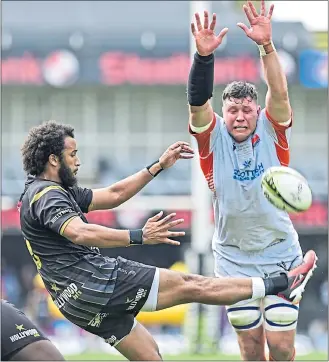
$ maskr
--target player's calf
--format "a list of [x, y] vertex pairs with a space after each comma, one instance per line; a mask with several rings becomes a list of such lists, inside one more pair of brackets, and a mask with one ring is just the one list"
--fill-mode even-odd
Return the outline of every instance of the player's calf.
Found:
[[231, 305], [243, 300], [263, 298], [266, 295], [274, 295], [287, 288], [288, 284], [288, 279], [286, 274], [265, 279], [259, 278], [213, 278], [190, 274], [180, 273], [164, 269], [160, 269], [160, 277], [158, 291], [157, 310], [170, 307], [178, 304], [193, 303], [193, 302], [206, 304], [219, 305]]
[[[272, 361], [294, 361], [295, 359], [295, 349], [294, 345], [289, 343], [289, 341], [285, 341], [284, 339], [280, 339], [282, 340], [276, 345], [271, 345], [268, 341], [269, 349], [269, 360]], [[284, 336], [280, 338], [285, 338]]]
[[240, 350], [241, 358], [244, 361], [266, 361], [265, 352], [265, 338], [263, 324], [257, 328], [248, 330], [241, 331], [237, 331], [237, 338]]

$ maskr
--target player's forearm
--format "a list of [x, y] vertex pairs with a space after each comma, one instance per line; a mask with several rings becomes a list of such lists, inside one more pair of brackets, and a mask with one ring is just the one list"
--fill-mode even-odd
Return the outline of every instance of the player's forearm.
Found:
[[264, 73], [264, 77], [271, 95], [274, 99], [283, 100], [288, 99], [288, 91], [287, 80], [279, 59], [277, 52], [275, 51], [262, 57], [261, 58]]
[[128, 230], [120, 230], [104, 227], [100, 225], [84, 223], [77, 231], [72, 241], [77, 244], [102, 248], [125, 247], [130, 245], [130, 236]]
[[[109, 191], [117, 195], [116, 200], [116, 204], [111, 207], [116, 207], [120, 205], [128, 200], [142, 190], [154, 177], [148, 172], [146, 168], [114, 184], [109, 187]], [[149, 170], [154, 175], [162, 169], [159, 163], [154, 164]]]
[[189, 114], [190, 112], [189, 120], [191, 125], [197, 127], [201, 127], [205, 126], [210, 123], [213, 117], [213, 110], [210, 101], [208, 100], [203, 106], [197, 107], [189, 105]]

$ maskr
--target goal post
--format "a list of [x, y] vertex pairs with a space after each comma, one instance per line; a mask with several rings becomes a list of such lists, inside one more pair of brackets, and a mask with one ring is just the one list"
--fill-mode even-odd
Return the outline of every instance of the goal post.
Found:
[[[198, 152], [192, 161], [191, 180], [191, 210], [192, 214], [191, 231], [191, 247], [185, 252], [185, 261], [191, 271], [200, 275], [213, 276], [213, 257], [210, 251], [210, 247], [213, 231], [213, 227], [210, 222], [211, 200], [210, 192], [205, 178], [201, 170]], [[221, 307], [215, 306], [203, 305], [194, 303], [190, 305], [185, 323], [185, 334], [188, 338], [191, 352], [198, 354], [215, 352], [217, 350]], [[212, 11], [212, 1], [190, 1], [190, 22], [195, 21], [194, 14], [198, 12], [202, 22], [204, 17], [204, 10], [207, 10], [211, 17]], [[189, 30], [190, 36], [190, 60], [192, 65], [194, 54], [196, 50], [193, 34]], [[194, 150], [197, 150], [197, 144], [195, 138], [191, 135], [190, 142]]]

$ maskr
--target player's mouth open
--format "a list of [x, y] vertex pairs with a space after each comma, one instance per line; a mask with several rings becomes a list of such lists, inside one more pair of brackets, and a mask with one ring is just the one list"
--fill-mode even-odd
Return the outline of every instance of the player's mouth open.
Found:
[[237, 126], [235, 127], [234, 128], [234, 129], [239, 130], [244, 130], [248, 128], [245, 126]]

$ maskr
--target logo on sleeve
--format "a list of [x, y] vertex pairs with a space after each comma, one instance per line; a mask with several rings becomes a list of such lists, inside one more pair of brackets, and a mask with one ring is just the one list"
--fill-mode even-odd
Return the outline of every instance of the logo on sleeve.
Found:
[[23, 324], [19, 325], [15, 324], [16, 328], [16, 329], [20, 332], [9, 337], [12, 343], [18, 340], [23, 339], [29, 336], [38, 337], [40, 336], [39, 332], [34, 328], [30, 329], [26, 329]]
[[50, 223], [54, 223], [60, 218], [64, 215], [72, 213], [76, 213], [75, 212], [70, 206], [69, 208], [61, 209], [57, 209], [56, 212], [55, 216], [50, 220]]

